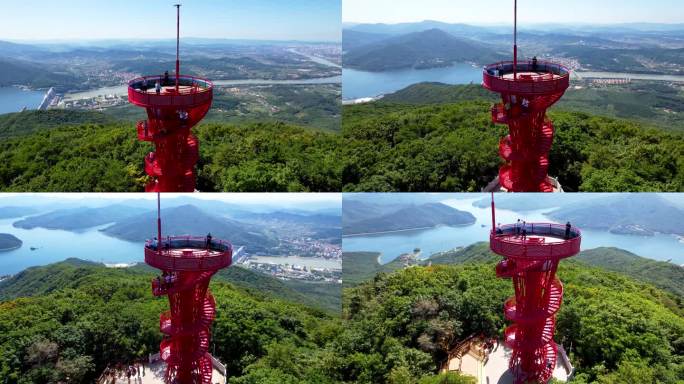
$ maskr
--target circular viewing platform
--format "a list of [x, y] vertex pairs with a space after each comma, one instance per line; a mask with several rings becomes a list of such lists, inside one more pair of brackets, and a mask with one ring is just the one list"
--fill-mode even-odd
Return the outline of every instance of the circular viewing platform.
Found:
[[[175, 85], [175, 77], [170, 77], [165, 80], [164, 76], [147, 76], [134, 79], [128, 83], [128, 99], [132, 104], [143, 107], [185, 107], [189, 108], [210, 103], [213, 97], [213, 83], [208, 80], [191, 76], [181, 75], [179, 79], [179, 87], [177, 93]], [[157, 94], [156, 85], [159, 81], [161, 88]]]
[[535, 62], [531, 61], [517, 62], [517, 78], [515, 77], [513, 67], [513, 61], [507, 61], [488, 65], [484, 67], [483, 74], [483, 85], [492, 92], [525, 95], [536, 95], [549, 94], [563, 92], [569, 87], [570, 71], [565, 67], [559, 64], [555, 63], [540, 61]]
[[573, 256], [580, 251], [581, 241], [581, 232], [578, 228], [572, 227], [567, 231], [566, 225], [546, 223], [526, 223], [526, 236], [523, 236], [522, 225], [511, 224], [498, 227], [490, 236], [490, 249], [494, 252], [508, 258], [534, 260], [561, 259]]
[[198, 272], [209, 271], [220, 269], [230, 266], [232, 262], [232, 246], [229, 242], [213, 239], [209, 243], [205, 237], [178, 236], [180, 237], [169, 237], [162, 240], [160, 250], [156, 240], [148, 240], [145, 245], [145, 262], [149, 265], [160, 270], [173, 271]]

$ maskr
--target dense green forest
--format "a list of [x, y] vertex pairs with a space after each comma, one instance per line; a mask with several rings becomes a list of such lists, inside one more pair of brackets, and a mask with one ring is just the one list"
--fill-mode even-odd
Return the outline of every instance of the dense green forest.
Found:
[[[143, 169], [143, 157], [154, 148], [151, 144], [138, 142], [132, 125], [127, 123], [81, 124], [82, 115], [49, 111], [23, 113], [21, 125], [17, 121], [16, 114], [0, 118], [0, 132], [10, 137], [0, 142], [0, 189], [6, 191], [86, 191], [90, 192], [105, 191], [142, 191], [147, 178]], [[333, 133], [321, 132], [277, 122], [238, 125], [213, 123], [204, 124], [194, 130], [201, 142], [197, 186], [200, 191], [340, 191], [341, 166], [338, 156], [341, 138]], [[46, 121], [63, 119], [66, 125], [49, 124], [43, 128]]]
[[[161, 334], [158, 329], [159, 315], [168, 305], [165, 299], [153, 297], [150, 291], [151, 273], [126, 270], [116, 270], [81, 262], [68, 262], [45, 268], [49, 280], [42, 283], [36, 281], [31, 288], [35, 295], [0, 302], [0, 383], [58, 383], [69, 377], [71, 383], [90, 383], [109, 364], [128, 361], [158, 350]], [[267, 293], [243, 289], [217, 276], [211, 287], [217, 302], [217, 317], [213, 327], [213, 341], [217, 357], [226, 364], [231, 375], [231, 383], [258, 383], [264, 375], [274, 382], [297, 383], [300, 378], [312, 383], [322, 375], [323, 348], [339, 330], [340, 321], [320, 310], [275, 298]]]
[[[154, 298], [150, 291], [150, 280], [154, 275], [153, 270], [145, 266], [126, 269], [111, 269], [86, 261], [70, 260], [50, 266], [32, 268], [0, 283], [0, 383], [59, 383], [69, 377], [71, 383], [90, 383], [109, 364], [128, 361], [158, 350], [161, 334], [158, 329], [158, 316], [168, 305], [165, 298]], [[346, 363], [336, 341], [345, 326], [336, 314], [318, 308], [312, 302], [320, 303], [320, 296], [304, 302], [294, 293], [283, 294], [286, 290], [280, 281], [239, 268], [230, 268], [221, 272], [213, 279], [211, 287], [217, 303], [217, 317], [213, 325], [212, 336], [216, 356], [228, 367], [230, 384], [251, 384], [344, 383]], [[445, 379], [428, 371], [421, 378], [421, 384], [443, 383]], [[473, 384], [470, 380], [451, 375], [449, 383]]]
[[[380, 382], [397, 372], [412, 372], [419, 377], [422, 369], [434, 369], [435, 364], [443, 362], [450, 347], [471, 334], [500, 335], [506, 325], [501, 308], [504, 300], [513, 294], [510, 281], [496, 278], [494, 268], [497, 257], [488, 251], [486, 244], [480, 244], [458, 251], [433, 257], [433, 266], [410, 267], [393, 272], [398, 266], [392, 263], [378, 268], [375, 276], [362, 275], [348, 276], [359, 285], [344, 290], [344, 312], [347, 337], [356, 341], [355, 355], [359, 361], [373, 362], [362, 367], [356, 378], [372, 375]], [[573, 383], [680, 383], [684, 381], [684, 297], [665, 292], [649, 284], [637, 281], [624, 275], [591, 266], [584, 261], [567, 260], [562, 263], [558, 273], [565, 286], [565, 297], [558, 317], [556, 341], [564, 345], [578, 371]], [[375, 263], [376, 253], [353, 253], [356, 260], [366, 260], [366, 266]], [[365, 269], [350, 267], [351, 262], [344, 266], [345, 273]]]
[[[413, 104], [399, 103], [390, 95], [386, 101], [345, 106], [343, 110], [343, 187], [345, 191], [479, 191], [496, 176], [501, 160], [498, 155], [499, 140], [507, 133], [507, 127], [492, 124], [490, 113], [491, 99], [471, 99], [481, 91], [474, 86], [443, 88], [435, 95], [423, 87], [416, 88], [414, 98], [419, 99], [425, 95], [440, 98], [441, 93], [460, 102], [446, 104]], [[684, 135], [647, 127], [635, 122], [591, 115], [580, 112], [551, 111], [550, 116], [554, 123], [556, 132], [550, 156], [550, 174], [558, 178], [566, 191], [598, 192], [603, 191], [684, 191]]]
[[[217, 301], [217, 316], [212, 333], [217, 357], [228, 365], [231, 384], [302, 383], [474, 384], [473, 378], [435, 374], [448, 349], [470, 334], [500, 335], [505, 324], [500, 304], [513, 293], [510, 281], [494, 277], [494, 256], [480, 243], [443, 262], [459, 264], [414, 267], [364, 276], [345, 289], [343, 319], [284, 287], [279, 281], [239, 268], [229, 268], [215, 277], [211, 286]], [[168, 305], [164, 299], [152, 297], [148, 282], [155, 272], [147, 266], [114, 270], [93, 263], [71, 260], [52, 266], [32, 268], [0, 283], [0, 383], [59, 382], [69, 375], [73, 382], [88, 383], [110, 362], [124, 362], [156, 350], [162, 335], [158, 331], [158, 314]], [[594, 267], [582, 261], [567, 260], [558, 271], [565, 286], [565, 300], [558, 316], [557, 341], [564, 344], [577, 371], [574, 383], [676, 383], [684, 381], [684, 304], [682, 298], [621, 274]], [[355, 270], [345, 263], [345, 272]]]

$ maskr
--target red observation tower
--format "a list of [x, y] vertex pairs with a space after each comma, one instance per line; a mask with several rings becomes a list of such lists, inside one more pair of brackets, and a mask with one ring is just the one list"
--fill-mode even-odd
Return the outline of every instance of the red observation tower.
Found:
[[131, 80], [128, 85], [128, 98], [130, 103], [145, 108], [149, 119], [137, 123], [138, 140], [154, 142], [156, 150], [145, 157], [145, 171], [152, 179], [145, 188], [149, 192], [193, 192], [195, 188], [195, 165], [199, 159], [198, 141], [190, 130], [203, 119], [210, 108], [213, 97], [213, 84], [208, 80], [180, 74], [179, 39], [180, 4], [176, 4], [177, 12], [177, 42], [175, 75], [171, 78], [167, 72], [161, 75], [147, 76]]
[[557, 267], [561, 259], [572, 257], [580, 251], [581, 231], [568, 225], [541, 223], [520, 223], [501, 226], [496, 226], [494, 197], [492, 193], [492, 222], [493, 228], [490, 234], [490, 249], [505, 258], [496, 266], [496, 273], [498, 278], [509, 278], [513, 280], [515, 296], [507, 300], [504, 305], [505, 318], [515, 323], [505, 329], [505, 344], [513, 350], [509, 363], [509, 368], [515, 379], [515, 384], [530, 383], [547, 383], [552, 376], [556, 365], [558, 347], [553, 340], [555, 329], [555, 319], [562, 302], [563, 288], [562, 284], [556, 276]]
[[499, 155], [508, 163], [500, 168], [498, 179], [488, 187], [487, 191], [502, 190], [510, 192], [551, 192], [563, 190], [557, 181], [548, 176], [549, 154], [554, 135], [553, 123], [546, 117], [546, 110], [560, 99], [569, 85], [569, 69], [559, 64], [534, 59], [522, 62], [517, 61], [517, 0], [514, 6], [514, 53], [512, 62], [503, 62], [487, 65], [483, 73], [483, 86], [489, 90], [501, 94], [502, 102], [493, 106], [491, 111], [493, 123], [508, 125], [510, 134], [501, 140], [499, 147]]
[[158, 238], [163, 241], [150, 240], [145, 243], [145, 263], [164, 272], [152, 281], [152, 291], [155, 296], [168, 295], [170, 310], [160, 315], [160, 328], [165, 337], [160, 345], [160, 357], [167, 364], [165, 382], [170, 383], [197, 383], [210, 384], [212, 377], [212, 356], [208, 353], [210, 338], [210, 328], [215, 316], [215, 301], [208, 288], [211, 277], [219, 270], [232, 264], [232, 245], [227, 242], [208, 237], [193, 237], [187, 236], [162, 238], [161, 231], [160, 204], [158, 195]]

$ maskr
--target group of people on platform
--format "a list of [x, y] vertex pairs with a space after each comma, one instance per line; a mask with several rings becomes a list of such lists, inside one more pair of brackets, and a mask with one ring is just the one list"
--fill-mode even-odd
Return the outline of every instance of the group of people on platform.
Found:
[[157, 276], [156, 279], [157, 283], [157, 287], [159, 287], [159, 289], [165, 290], [170, 288], [174, 285], [177, 280], [177, 276], [176, 273], [163, 271], [161, 276]]
[[[528, 230], [528, 224], [524, 220], [518, 219], [514, 226], [514, 231], [515, 235], [525, 240], [527, 238]], [[564, 238], [567, 240], [575, 237], [578, 235], [572, 231], [572, 226], [569, 220], [565, 225], [565, 229]], [[503, 235], [505, 234], [501, 226], [501, 223], [498, 223], [496, 229], [496, 235]]]
[[[164, 75], [159, 77], [159, 79], [155, 82], [155, 86], [154, 84], [156, 94], [159, 95], [161, 92], [163, 86], [167, 86], [171, 84], [170, 81], [170, 76], [168, 71], [165, 71]], [[143, 92], [147, 92], [149, 88], [147, 78], [143, 78], [140, 90]]]
[[130, 384], [132, 379], [134, 383], [142, 383], [142, 379], [145, 375], [145, 364], [143, 360], [127, 365], [119, 363], [112, 367], [105, 368], [101, 378], [98, 382], [100, 384], [114, 384], [122, 382], [118, 379], [126, 378], [128, 384]]

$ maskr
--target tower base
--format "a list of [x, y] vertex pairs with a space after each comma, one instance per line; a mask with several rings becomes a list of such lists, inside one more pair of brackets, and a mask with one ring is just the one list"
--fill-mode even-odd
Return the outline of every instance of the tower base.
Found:
[[[478, 384], [515, 384], [515, 379], [509, 368], [509, 361], [512, 351], [501, 340], [491, 344], [491, 341], [480, 338], [472, 338], [459, 345], [452, 350], [449, 357], [441, 368], [441, 372], [457, 372], [474, 377]], [[561, 382], [568, 382], [574, 376], [574, 368], [570, 362], [565, 351], [559, 344], [553, 378]]]
[[[498, 175], [494, 180], [487, 185], [483, 190], [483, 192], [491, 193], [492, 192], [510, 192], [501, 185], [499, 181]], [[561, 184], [558, 180], [554, 178], [549, 176], [547, 180], [553, 187], [553, 193], [563, 193], [564, 191]]]
[[[136, 368], [136, 373], [130, 377], [130, 383], [141, 384], [165, 384], [166, 363], [160, 359], [159, 353], [153, 355], [149, 355], [148, 360], [144, 365], [144, 377], [143, 374], [143, 365], [139, 364], [130, 364]], [[98, 384], [129, 384], [129, 379], [126, 371], [128, 367], [122, 366], [122, 367], [110, 369], [101, 375], [96, 382]], [[227, 384], [227, 375], [225, 366], [212, 356], [213, 373], [212, 371], [212, 383]]]

